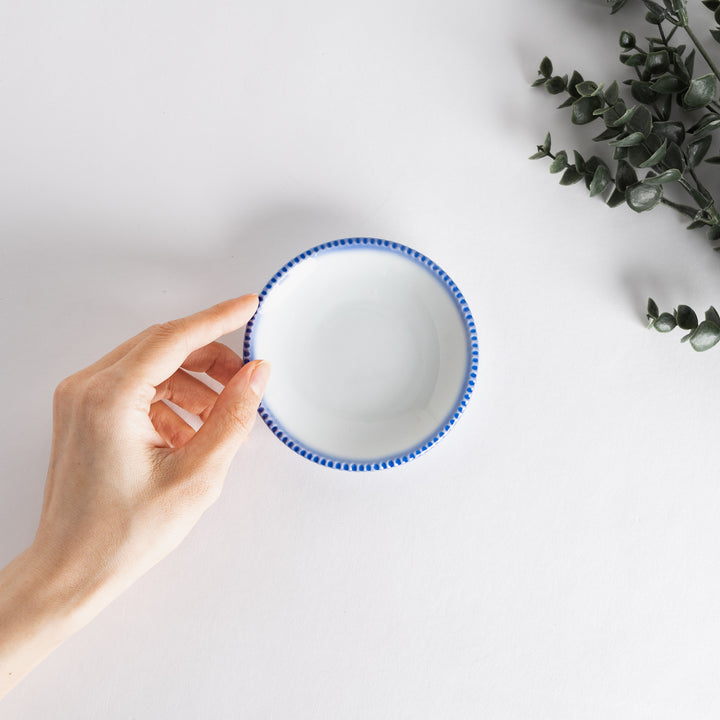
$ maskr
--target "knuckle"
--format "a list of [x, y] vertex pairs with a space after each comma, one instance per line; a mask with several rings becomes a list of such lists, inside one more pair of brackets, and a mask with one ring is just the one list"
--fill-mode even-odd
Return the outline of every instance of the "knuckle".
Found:
[[168, 321], [157, 323], [147, 328], [147, 336], [150, 343], [157, 344], [161, 344], [166, 342], [171, 338], [182, 332], [182, 320], [168, 320]]
[[[177, 343], [187, 346], [190, 333], [190, 327], [186, 318], [180, 318], [153, 325], [149, 330], [149, 343], [158, 347], [162, 347], [176, 344]], [[189, 355], [189, 348], [186, 347], [185, 356]]]
[[79, 405], [82, 412], [91, 417], [105, 413], [113, 407], [115, 402], [120, 383], [111, 377], [108, 371], [103, 371], [85, 380], [78, 394]]
[[65, 378], [59, 382], [55, 389], [53, 398], [54, 406], [57, 408], [62, 407], [70, 403], [77, 392], [78, 380], [74, 374]]
[[97, 376], [94, 376], [88, 380], [83, 389], [81, 397], [82, 407], [86, 410], [94, 410], [102, 407], [105, 401], [106, 392], [102, 383], [98, 381]]
[[174, 319], [160, 323], [154, 326], [154, 333], [163, 338], [175, 335], [184, 332], [186, 328], [186, 324], [185, 320], [181, 318], [182, 319]]

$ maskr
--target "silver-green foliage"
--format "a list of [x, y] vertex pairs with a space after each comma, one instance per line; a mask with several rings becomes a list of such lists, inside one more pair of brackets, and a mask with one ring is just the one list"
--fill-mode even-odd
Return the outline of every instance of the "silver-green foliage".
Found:
[[[663, 203], [690, 219], [689, 229], [703, 228], [716, 250], [720, 250], [720, 216], [713, 194], [698, 177], [697, 171], [701, 166], [712, 168], [720, 163], [720, 154], [712, 154], [713, 135], [720, 127], [720, 103], [717, 96], [720, 71], [690, 26], [685, 0], [664, 0], [663, 4], [648, 0], [641, 0], [647, 8], [645, 20], [657, 30], [642, 47], [633, 32], [623, 30], [620, 35], [620, 62], [634, 73], [633, 77], [606, 86], [586, 79], [575, 69], [570, 76], [556, 74], [550, 59], [546, 57], [541, 61], [534, 86], [543, 86], [550, 95], [567, 95], [559, 108], [570, 108], [570, 122], [577, 125], [599, 122], [605, 127], [592, 140], [612, 148], [612, 166], [593, 153], [586, 159], [580, 151], [553, 153], [550, 132], [531, 159], [550, 158], [550, 173], [560, 174], [560, 185], [570, 185], [583, 181], [592, 197], [606, 192], [606, 203], [612, 208], [626, 203], [635, 212], [646, 212]], [[712, 307], [700, 324], [693, 310], [682, 304], [674, 313], [658, 313], [654, 301], [649, 300], [648, 315], [652, 326], [664, 333], [678, 326], [690, 331], [682, 338], [697, 350], [708, 350], [720, 341], [720, 318]], [[710, 30], [712, 37], [720, 42], [720, 0], [702, 0], [719, 26]], [[711, 72], [695, 74], [696, 49], [704, 59]], [[686, 45], [673, 42], [680, 29], [695, 47], [689, 51]], [[686, 194], [682, 202], [666, 197], [671, 186]], [[614, 14], [630, 0], [605, 0]], [[632, 99], [627, 101], [621, 96], [621, 85], [627, 86]]]
[[715, 346], [720, 340], [720, 316], [714, 307], [710, 307], [705, 314], [705, 319], [700, 322], [694, 310], [686, 305], [681, 305], [672, 313], [666, 312], [660, 313], [656, 303], [651, 297], [648, 302], [647, 315], [650, 327], [654, 327], [657, 331], [665, 333], [673, 330], [678, 327], [688, 332], [681, 338], [681, 342], [688, 342], [697, 351], [705, 351]]

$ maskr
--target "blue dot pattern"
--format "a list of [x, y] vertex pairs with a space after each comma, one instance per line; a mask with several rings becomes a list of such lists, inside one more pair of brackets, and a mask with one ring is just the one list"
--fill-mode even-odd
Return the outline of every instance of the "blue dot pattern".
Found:
[[[341, 459], [320, 455], [304, 447], [288, 435], [262, 404], [259, 409], [260, 416], [273, 433], [290, 449], [299, 455], [323, 467], [355, 472], [376, 471], [400, 466], [424, 453], [446, 435], [458, 420], [468, 403], [476, 383], [478, 367], [478, 342], [475, 322], [466, 300], [453, 280], [438, 265], [421, 253], [405, 245], [381, 239], [363, 237], [336, 240], [318, 245], [300, 254], [288, 262], [270, 278], [259, 297], [260, 305], [276, 284], [295, 266], [307, 258], [324, 252], [365, 246], [405, 255], [429, 269], [443, 282], [453, 296], [465, 323], [468, 340], [469, 362], [465, 385], [457, 406], [446, 421], [431, 438], [401, 456], [368, 463], [356, 463]], [[247, 324], [243, 347], [244, 363], [252, 359], [253, 332], [255, 316]]]

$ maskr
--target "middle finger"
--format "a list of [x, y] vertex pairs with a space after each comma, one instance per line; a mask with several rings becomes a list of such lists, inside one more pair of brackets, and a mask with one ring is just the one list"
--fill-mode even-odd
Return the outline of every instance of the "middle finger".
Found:
[[156, 387], [156, 391], [152, 403], [164, 400], [168, 400], [188, 411], [200, 417], [203, 421], [206, 420], [218, 397], [217, 393], [200, 380], [180, 369]]

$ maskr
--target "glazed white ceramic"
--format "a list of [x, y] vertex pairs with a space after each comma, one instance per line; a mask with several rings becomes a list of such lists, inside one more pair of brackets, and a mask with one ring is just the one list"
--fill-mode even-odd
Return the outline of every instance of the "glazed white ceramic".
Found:
[[259, 411], [272, 430], [287, 446], [316, 463], [347, 470], [373, 470], [405, 462], [426, 450], [448, 431], [460, 414], [474, 385], [477, 351], [472, 316], [458, 288], [438, 266], [420, 253], [397, 243], [368, 238], [353, 238], [320, 245], [292, 260], [274, 276], [262, 292], [258, 311], [248, 326], [245, 347], [246, 359], [265, 358], [272, 363], [272, 378]]

